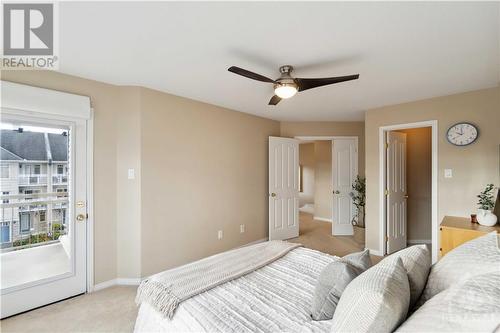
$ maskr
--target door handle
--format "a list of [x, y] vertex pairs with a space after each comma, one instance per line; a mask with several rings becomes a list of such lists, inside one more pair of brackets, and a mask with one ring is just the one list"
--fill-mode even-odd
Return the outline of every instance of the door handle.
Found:
[[410, 197], [408, 195], [404, 195], [404, 198], [407, 199]]
[[271, 197], [276, 197], [276, 193], [272, 192], [274, 193], [271, 193]]
[[340, 194], [340, 191], [336, 190], [337, 191], [333, 191], [334, 194]]
[[76, 220], [79, 222], [81, 222], [85, 220], [86, 219], [86, 215], [82, 214], [78, 214], [76, 217]]

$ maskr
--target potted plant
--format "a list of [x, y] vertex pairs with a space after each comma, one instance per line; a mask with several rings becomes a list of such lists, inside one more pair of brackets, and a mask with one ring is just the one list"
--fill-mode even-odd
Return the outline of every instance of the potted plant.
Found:
[[477, 219], [479, 224], [486, 226], [492, 226], [496, 224], [497, 220], [497, 216], [492, 213], [495, 203], [495, 199], [493, 194], [494, 186], [493, 184], [487, 184], [486, 188], [477, 196], [479, 198], [478, 205], [479, 207], [477, 215]]
[[361, 244], [365, 244], [365, 219], [366, 179], [357, 175], [357, 179], [353, 182], [352, 187], [353, 191], [351, 194], [352, 200], [356, 210], [356, 213], [351, 222], [353, 226], [354, 236], [355, 241]]

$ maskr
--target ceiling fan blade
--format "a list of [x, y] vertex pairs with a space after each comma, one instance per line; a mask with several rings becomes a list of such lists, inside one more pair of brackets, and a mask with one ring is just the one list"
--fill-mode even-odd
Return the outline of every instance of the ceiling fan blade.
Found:
[[235, 66], [231, 66], [228, 70], [229, 71], [236, 74], [241, 75], [245, 77], [259, 81], [271, 83], [275, 83], [275, 80], [273, 80], [264, 76]]
[[299, 87], [297, 91], [302, 91], [314, 88], [323, 86], [337, 83], [346, 81], [358, 79], [360, 74], [344, 76], [339, 77], [321, 78], [296, 78], [295, 81]]
[[274, 105], [278, 104], [281, 100], [281, 98], [276, 95], [274, 95], [270, 100], [268, 104], [269, 105]]

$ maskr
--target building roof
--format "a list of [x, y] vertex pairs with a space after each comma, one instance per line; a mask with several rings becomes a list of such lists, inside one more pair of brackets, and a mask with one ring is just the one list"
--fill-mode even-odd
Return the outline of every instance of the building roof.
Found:
[[51, 151], [52, 159], [54, 161], [67, 161], [68, 157], [68, 136], [59, 134], [48, 134], [49, 143]]
[[[0, 134], [1, 160], [14, 160], [13, 157], [18, 156], [16, 160], [39, 161], [48, 161], [48, 156], [52, 156], [52, 161], [67, 161], [68, 137], [60, 134], [47, 134], [39, 132], [32, 132], [26, 131], [22, 132], [10, 130], [0, 130]], [[46, 143], [46, 138], [48, 141], [48, 146]], [[50, 153], [46, 150], [50, 149]]]
[[0, 147], [0, 160], [5, 161], [21, 160], [23, 159], [2, 147]]

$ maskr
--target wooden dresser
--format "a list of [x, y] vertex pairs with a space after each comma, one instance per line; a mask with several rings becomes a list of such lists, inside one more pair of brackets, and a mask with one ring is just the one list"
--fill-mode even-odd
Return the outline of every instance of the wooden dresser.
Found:
[[444, 256], [448, 252], [454, 248], [468, 241], [493, 231], [500, 233], [500, 226], [497, 222], [496, 226], [490, 227], [482, 226], [476, 223], [471, 223], [469, 218], [445, 216], [440, 226], [440, 257]]

